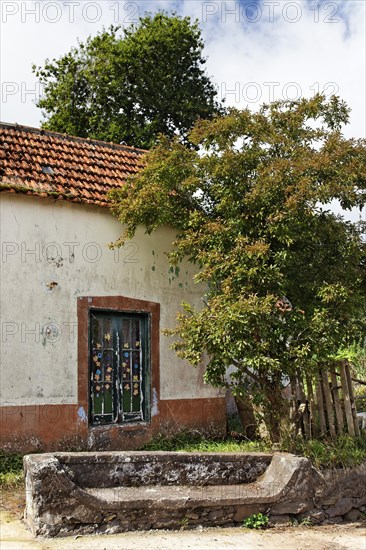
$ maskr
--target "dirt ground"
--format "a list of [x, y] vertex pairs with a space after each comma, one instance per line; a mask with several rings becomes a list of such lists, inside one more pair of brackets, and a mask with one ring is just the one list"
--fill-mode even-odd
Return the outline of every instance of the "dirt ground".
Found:
[[115, 535], [93, 536], [82, 536], [59, 539], [48, 539], [34, 538], [21, 521], [24, 504], [23, 492], [18, 490], [8, 490], [2, 492], [0, 515], [0, 550], [168, 550], [273, 550], [366, 550], [366, 523], [331, 525], [319, 527], [282, 527], [274, 528], [263, 531], [255, 531], [239, 528], [209, 528], [192, 530], [132, 532]]

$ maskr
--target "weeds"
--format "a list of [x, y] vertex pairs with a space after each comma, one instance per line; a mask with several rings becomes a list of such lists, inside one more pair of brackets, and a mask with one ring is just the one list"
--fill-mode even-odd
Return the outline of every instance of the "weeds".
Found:
[[306, 517], [300, 520], [293, 518], [291, 521], [291, 526], [296, 527], [302, 526], [303, 527], [311, 527], [314, 525], [312, 520], [311, 519], [311, 518]]
[[180, 522], [180, 529], [181, 531], [185, 530], [188, 526], [189, 522], [189, 520], [185, 515], [185, 518], [184, 516]]
[[169, 451], [192, 452], [215, 452], [219, 453], [232, 452], [268, 452], [271, 450], [267, 443], [263, 441], [248, 441], [238, 442], [232, 439], [207, 439], [198, 433], [184, 432], [180, 432], [175, 435], [170, 437], [164, 435], [160, 435], [150, 442], [143, 446], [141, 450], [150, 451]]
[[301, 438], [297, 438], [283, 450], [309, 458], [316, 468], [340, 468], [355, 467], [366, 460], [366, 438], [362, 437], [352, 437], [348, 435], [343, 435], [335, 439], [313, 440], [307, 441]]
[[268, 516], [265, 515], [261, 513], [257, 513], [259, 514], [254, 514], [250, 516], [243, 521], [243, 527], [245, 527], [251, 529], [264, 529], [269, 526], [268, 525], [269, 520]]
[[0, 450], [0, 487], [13, 487], [22, 483], [24, 478], [23, 473], [23, 455], [17, 453], [15, 454], [9, 454], [4, 452]]
[[207, 439], [197, 432], [179, 432], [175, 435], [170, 437], [162, 434], [150, 442], [143, 446], [141, 450], [150, 451], [208, 452], [224, 453], [229, 452], [268, 452], [277, 451], [288, 452], [309, 458], [316, 468], [339, 468], [354, 467], [366, 461], [366, 437], [353, 437], [346, 435], [340, 436], [336, 439], [311, 440], [309, 441], [299, 438], [285, 442], [275, 448], [267, 441], [263, 440], [249, 441], [236, 441], [232, 438], [220, 439]]

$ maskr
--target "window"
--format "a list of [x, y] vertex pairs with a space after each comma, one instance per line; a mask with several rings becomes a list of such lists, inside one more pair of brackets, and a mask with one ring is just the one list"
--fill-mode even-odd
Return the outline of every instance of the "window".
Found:
[[92, 425], [126, 423], [148, 421], [150, 387], [149, 374], [149, 318], [147, 314], [127, 313], [111, 311], [90, 310], [90, 350], [89, 355], [90, 403], [90, 421]]

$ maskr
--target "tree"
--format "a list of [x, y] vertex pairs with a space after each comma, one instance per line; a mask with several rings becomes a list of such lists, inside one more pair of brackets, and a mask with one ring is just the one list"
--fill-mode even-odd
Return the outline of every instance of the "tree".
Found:
[[216, 90], [204, 70], [205, 60], [202, 56], [204, 46], [198, 22], [191, 22], [190, 17], [169, 16], [161, 12], [153, 16], [147, 15], [118, 35], [119, 27], [113, 27], [82, 43], [58, 60], [46, 61], [44, 67], [32, 67], [43, 86], [44, 95], [37, 103], [46, 118], [43, 127], [47, 129], [106, 141], [123, 142], [134, 146], [148, 148], [155, 144], [157, 133], [163, 133], [171, 137], [177, 134], [186, 141], [188, 131], [198, 117], [209, 118], [221, 109], [215, 99]]
[[347, 345], [365, 331], [366, 307], [366, 248], [361, 227], [330, 211], [327, 205], [336, 198], [344, 208], [361, 207], [366, 203], [366, 140], [345, 139], [339, 129], [348, 121], [348, 108], [340, 99], [317, 96], [308, 100], [277, 102], [262, 106], [258, 112], [232, 110], [225, 116], [209, 121], [198, 121], [189, 137], [199, 150], [189, 149], [179, 142], [163, 138], [158, 146], [148, 153], [144, 170], [130, 180], [127, 185], [113, 194], [113, 212], [126, 227], [119, 244], [141, 224], [150, 232], [167, 223], [177, 229], [177, 235], [169, 259], [174, 263], [186, 256], [197, 265], [196, 281], [208, 285], [201, 311], [186, 303], [178, 315], [176, 328], [169, 332], [176, 337], [173, 348], [193, 365], [199, 365], [205, 352], [209, 358], [204, 380], [218, 386], [226, 384], [225, 372], [230, 365], [236, 365], [232, 389], [239, 394], [254, 394], [262, 403], [272, 440], [280, 439], [279, 427], [284, 404], [281, 392], [284, 378], [299, 372], [312, 373], [342, 346]]

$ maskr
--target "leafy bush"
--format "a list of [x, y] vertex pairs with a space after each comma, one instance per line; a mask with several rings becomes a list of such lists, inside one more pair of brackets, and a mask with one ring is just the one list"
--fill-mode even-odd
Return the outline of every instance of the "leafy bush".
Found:
[[268, 516], [265, 515], [261, 513], [257, 513], [259, 514], [254, 514], [243, 521], [243, 527], [246, 527], [252, 529], [265, 529], [268, 525], [269, 520]]

